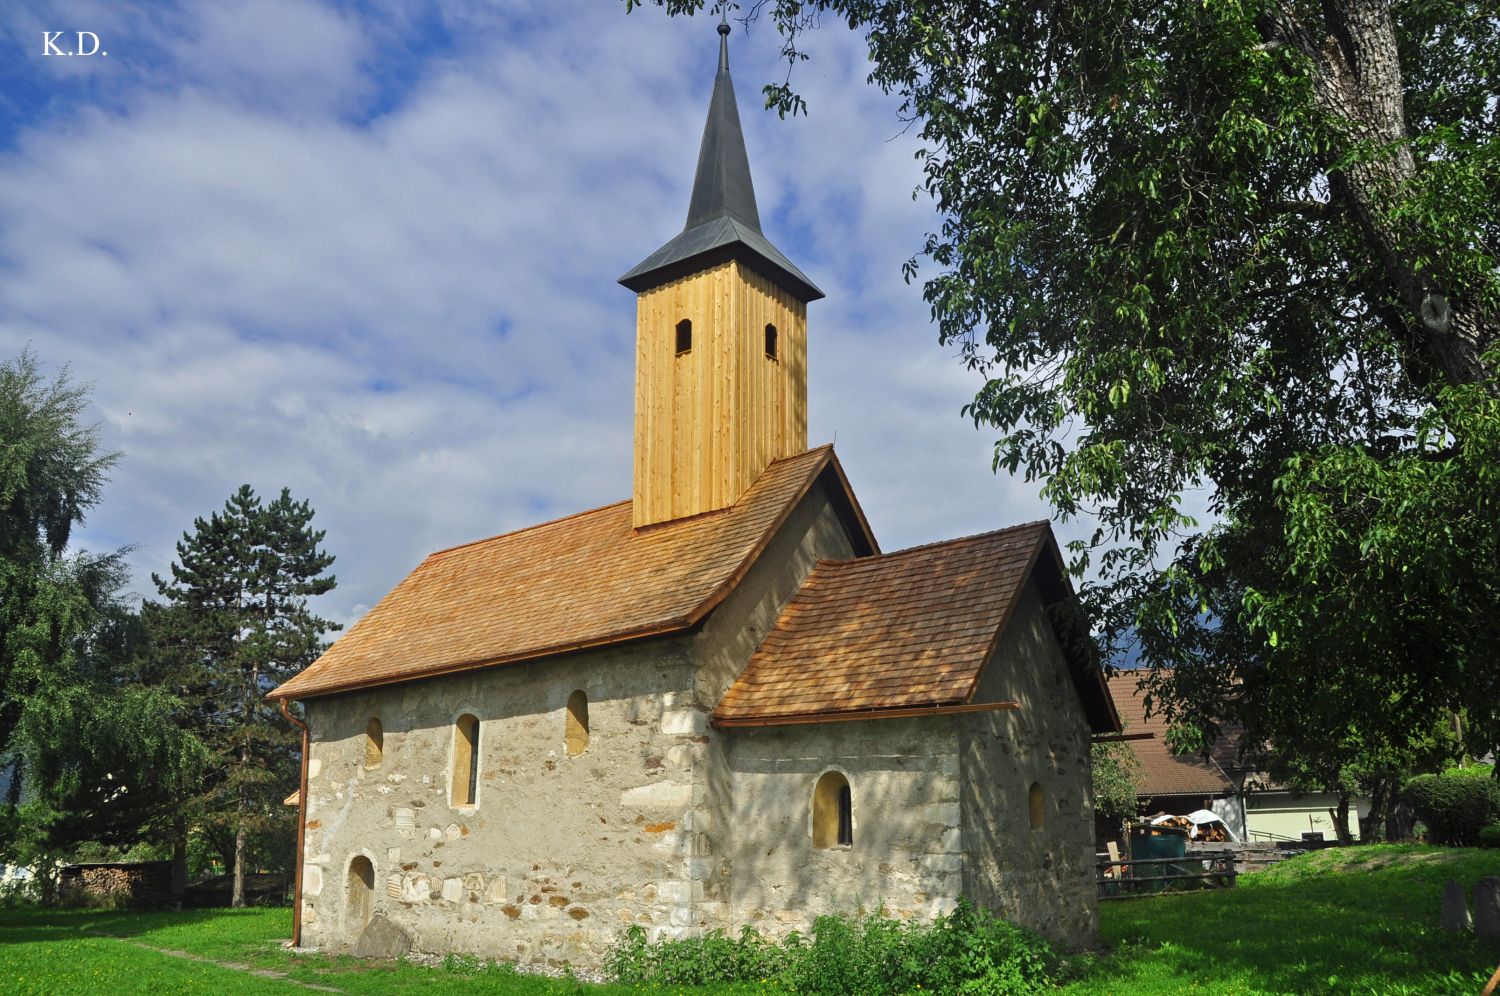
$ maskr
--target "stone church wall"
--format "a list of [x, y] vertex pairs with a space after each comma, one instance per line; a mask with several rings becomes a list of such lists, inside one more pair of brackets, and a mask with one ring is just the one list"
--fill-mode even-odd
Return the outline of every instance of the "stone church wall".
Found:
[[[1097, 904], [1094, 871], [1089, 729], [1081, 703], [1034, 582], [1029, 582], [985, 671], [975, 701], [1017, 700], [1021, 709], [974, 714], [964, 718], [960, 758], [964, 841], [963, 894], [1006, 919], [1029, 926], [1055, 942], [1071, 946], [1091, 942], [1097, 932]], [[1031, 786], [1039, 789], [1038, 825], [1033, 826]]]
[[[812, 488], [732, 594], [711, 614], [694, 638], [693, 653], [697, 663], [695, 696], [706, 718], [749, 659], [819, 559], [844, 559], [853, 555], [849, 537], [821, 482]], [[704, 881], [689, 887], [702, 898], [697, 927], [729, 929], [742, 921], [730, 893], [734, 874], [733, 837], [739, 831], [734, 802], [734, 775], [730, 768], [728, 744], [740, 731], [705, 728], [707, 742], [693, 748], [701, 762], [706, 785], [705, 824], [708, 832], [691, 842], [692, 849], [708, 858], [691, 873], [705, 873]]]
[[[350, 950], [368, 913], [382, 914], [411, 934], [417, 951], [465, 952], [530, 962], [595, 964], [618, 930], [637, 922], [656, 931], [694, 921], [691, 842], [706, 791], [696, 758], [704, 740], [701, 711], [692, 707], [693, 672], [687, 638], [674, 638], [309, 701], [312, 735], [304, 876], [304, 944], [331, 950]], [[448, 783], [455, 721], [465, 712], [480, 720], [477, 806], [451, 806]], [[565, 751], [565, 708], [570, 695], [581, 688], [588, 695], [589, 739], [587, 750], [574, 758]], [[372, 716], [384, 727], [381, 765], [366, 769], [366, 728]], [[373, 866], [373, 896], [361, 898], [362, 859]]]
[[[773, 935], [808, 929], [817, 915], [881, 907], [900, 918], [926, 918], [952, 909], [960, 887], [961, 854], [960, 769], [954, 720], [904, 719], [729, 730], [733, 797], [732, 838], [734, 919]], [[812, 833], [812, 800], [817, 781], [829, 770], [840, 772], [849, 783], [853, 821], [853, 846], [816, 848]]]
[[[351, 948], [368, 913], [384, 915], [412, 935], [417, 950], [466, 952], [529, 961], [593, 963], [625, 926], [640, 923], [654, 939], [730, 924], [731, 779], [720, 733], [709, 728], [708, 714], [819, 558], [850, 556], [849, 539], [821, 484], [813, 488], [729, 598], [694, 633], [308, 702], [312, 734], [304, 882], [304, 943], [334, 950]], [[450, 805], [449, 778], [456, 720], [467, 713], [480, 719], [480, 767], [476, 807]], [[575, 689], [588, 694], [589, 746], [574, 758], [565, 750], [565, 706]], [[379, 768], [366, 768], [366, 729], [372, 716], [380, 719], [384, 744]], [[373, 866], [374, 893], [367, 904], [348, 893], [364, 865], [350, 866], [360, 856]]]

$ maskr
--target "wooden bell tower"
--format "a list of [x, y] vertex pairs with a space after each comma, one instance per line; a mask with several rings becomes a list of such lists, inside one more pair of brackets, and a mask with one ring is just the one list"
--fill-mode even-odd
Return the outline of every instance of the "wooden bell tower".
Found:
[[641, 528], [732, 506], [770, 462], [807, 449], [806, 304], [824, 294], [762, 235], [728, 63], [726, 23], [720, 23], [720, 62], [703, 137], [685, 230], [619, 280], [638, 294], [633, 507], [634, 527]]

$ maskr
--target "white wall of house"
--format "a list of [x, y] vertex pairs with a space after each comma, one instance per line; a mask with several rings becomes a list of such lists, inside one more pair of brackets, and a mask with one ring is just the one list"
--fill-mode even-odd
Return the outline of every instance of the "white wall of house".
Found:
[[[1244, 798], [1248, 840], [1300, 839], [1303, 833], [1321, 831], [1328, 840], [1338, 839], [1330, 810], [1336, 809], [1337, 797], [1332, 793], [1321, 792], [1297, 793], [1286, 791], [1263, 791], [1249, 794]], [[1358, 818], [1368, 815], [1369, 799], [1357, 798], [1350, 801], [1349, 830], [1356, 840], [1359, 836]]]

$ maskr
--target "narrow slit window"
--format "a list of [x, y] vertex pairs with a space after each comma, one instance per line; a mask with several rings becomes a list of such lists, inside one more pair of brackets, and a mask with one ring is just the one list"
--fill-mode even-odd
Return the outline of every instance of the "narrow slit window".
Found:
[[676, 324], [675, 351], [677, 355], [682, 355], [692, 350], [692, 324], [690, 320], [684, 319]]
[[822, 849], [853, 846], [852, 791], [847, 779], [841, 772], [829, 771], [821, 776], [815, 786], [813, 796], [812, 828], [813, 846]]
[[767, 324], [764, 331], [765, 343], [765, 354], [770, 359], [775, 361], [778, 357], [778, 332], [775, 324]]
[[365, 768], [377, 768], [381, 766], [383, 759], [383, 735], [382, 724], [378, 717], [371, 717], [367, 724], [365, 743]]
[[852, 793], [850, 787], [846, 784], [839, 789], [838, 808], [838, 845], [852, 847], [853, 839], [852, 812]]
[[578, 756], [584, 753], [588, 746], [590, 734], [589, 725], [588, 698], [585, 691], [577, 690], [570, 695], [567, 703], [565, 725], [565, 742], [567, 756]]
[[1031, 830], [1039, 830], [1044, 829], [1046, 821], [1045, 802], [1045, 793], [1039, 783], [1033, 782], [1030, 786], [1028, 794], [1029, 822]]
[[452, 804], [456, 806], [476, 806], [479, 760], [479, 722], [475, 716], [464, 715], [455, 723], [451, 791]]

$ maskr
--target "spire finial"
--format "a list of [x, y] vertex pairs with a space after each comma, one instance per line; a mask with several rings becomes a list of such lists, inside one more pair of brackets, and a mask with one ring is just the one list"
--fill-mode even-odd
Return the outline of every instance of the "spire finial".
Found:
[[719, 4], [721, 20], [717, 28], [720, 38], [719, 72], [728, 72], [728, 62], [727, 39], [732, 30], [727, 20], [727, 13], [729, 5], [727, 1]]

